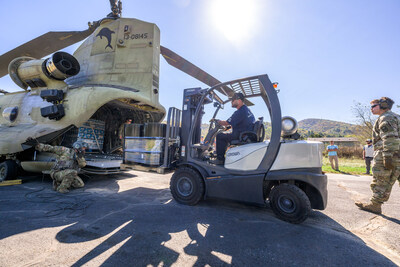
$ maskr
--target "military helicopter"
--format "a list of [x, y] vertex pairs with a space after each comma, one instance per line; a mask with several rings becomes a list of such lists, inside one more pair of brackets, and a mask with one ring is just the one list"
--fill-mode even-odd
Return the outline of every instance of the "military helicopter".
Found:
[[[84, 138], [91, 143], [91, 150], [100, 156], [100, 160], [89, 161], [88, 165], [92, 170], [105, 169], [116, 148], [121, 145], [117, 132], [119, 127], [129, 117], [134, 123], [161, 122], [166, 114], [165, 108], [159, 103], [159, 73], [160, 53], [169, 64], [210, 86], [220, 83], [217, 79], [168, 49], [160, 45], [160, 30], [155, 24], [121, 16], [122, 1], [110, 0], [111, 13], [101, 20], [90, 23], [88, 29], [81, 31], [49, 32], [36, 38], [0, 56], [0, 78], [8, 73], [11, 78], [23, 91], [12, 93], [1, 90], [0, 101], [0, 181], [15, 176], [18, 168], [33, 172], [40, 172], [52, 165], [51, 156], [44, 153], [38, 154], [34, 150], [32, 144], [26, 141], [30, 136], [39, 142], [72, 147], [73, 142], [80, 138]], [[83, 42], [72, 55], [59, 50], [83, 40]], [[226, 95], [232, 95], [233, 91], [228, 88], [220, 88], [221, 92]], [[51, 54], [49, 58], [41, 59]]]

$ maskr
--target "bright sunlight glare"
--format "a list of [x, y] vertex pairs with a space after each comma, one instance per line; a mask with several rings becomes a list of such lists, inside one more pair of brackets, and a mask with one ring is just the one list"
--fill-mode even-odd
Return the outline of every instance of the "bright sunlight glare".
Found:
[[248, 39], [254, 31], [255, 24], [257, 15], [256, 9], [256, 5], [255, 0], [213, 0], [211, 10], [212, 14], [211, 14], [216, 27], [221, 31], [228, 40], [232, 42], [239, 43], [244, 40]]

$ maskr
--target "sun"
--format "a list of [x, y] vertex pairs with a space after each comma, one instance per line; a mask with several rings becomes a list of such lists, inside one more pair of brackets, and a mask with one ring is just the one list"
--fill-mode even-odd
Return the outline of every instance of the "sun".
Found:
[[245, 39], [249, 37], [254, 32], [254, 28], [256, 25], [257, 14], [257, 10], [255, 0], [213, 0], [211, 6], [211, 16], [215, 26], [223, 33], [226, 38], [232, 42], [240, 42]]

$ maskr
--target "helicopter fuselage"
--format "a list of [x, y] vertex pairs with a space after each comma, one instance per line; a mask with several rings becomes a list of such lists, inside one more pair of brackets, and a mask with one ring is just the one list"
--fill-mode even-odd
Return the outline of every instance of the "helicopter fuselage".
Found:
[[[107, 18], [101, 21], [99, 26], [80, 46], [73, 55], [79, 63], [77, 74], [72, 75], [63, 82], [60, 78], [60, 71], [56, 68], [51, 69], [53, 61], [58, 61], [53, 58], [44, 62], [25, 57], [12, 61], [9, 68], [10, 75], [16, 83], [24, 89], [30, 88], [31, 90], [7, 94], [0, 97], [0, 153], [0, 157], [7, 157], [23, 151], [27, 147], [23, 146], [28, 137], [33, 137], [42, 142], [51, 142], [72, 127], [79, 127], [90, 119], [103, 120], [110, 135], [116, 132], [118, 128], [128, 118], [133, 119], [134, 123], [155, 122], [161, 121], [165, 115], [165, 109], [159, 102], [159, 83], [160, 31], [156, 25], [135, 19], [120, 18], [112, 19]], [[54, 100], [44, 97], [51, 90], [55, 90], [63, 96]], [[60, 70], [68, 69], [70, 64], [62, 58], [57, 65]], [[67, 56], [61, 53], [61, 58]]]

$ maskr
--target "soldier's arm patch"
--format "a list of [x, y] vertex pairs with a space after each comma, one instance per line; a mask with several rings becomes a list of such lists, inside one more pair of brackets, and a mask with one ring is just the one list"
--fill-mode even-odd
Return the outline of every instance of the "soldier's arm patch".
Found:
[[379, 128], [381, 132], [386, 133], [390, 131], [395, 131], [394, 127], [392, 125], [389, 120], [385, 120], [383, 121], [379, 124]]

